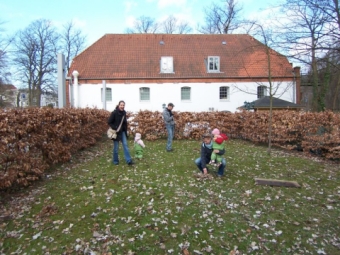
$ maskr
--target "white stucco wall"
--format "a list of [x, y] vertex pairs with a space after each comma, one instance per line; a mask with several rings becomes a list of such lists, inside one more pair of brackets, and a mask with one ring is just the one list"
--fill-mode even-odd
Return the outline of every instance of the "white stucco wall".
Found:
[[[269, 87], [268, 83], [257, 84], [257, 83], [227, 83], [175, 83], [149, 84], [145, 83], [131, 84], [111, 84], [106, 81], [106, 88], [112, 88], [112, 101], [108, 101], [106, 107], [107, 111], [112, 111], [120, 100], [124, 100], [126, 104], [125, 109], [128, 111], [136, 112], [140, 110], [163, 111], [162, 105], [171, 102], [175, 105], [174, 111], [186, 111], [195, 112], [208, 111], [212, 108], [216, 111], [228, 111], [235, 112], [239, 106], [243, 105], [245, 101], [251, 102], [257, 99], [257, 86], [262, 85]], [[78, 105], [73, 106], [83, 108], [86, 107], [96, 107], [102, 109], [103, 107], [101, 96], [102, 83], [96, 84], [78, 85]], [[274, 96], [287, 101], [294, 102], [294, 88], [291, 82], [284, 82], [279, 85], [278, 91]], [[139, 91], [140, 87], [146, 87], [150, 88], [150, 101], [141, 101]], [[181, 87], [191, 87], [191, 101], [181, 101]], [[222, 86], [229, 86], [229, 96], [228, 100], [219, 100], [219, 88]], [[286, 91], [282, 96], [278, 96], [285, 91]], [[70, 88], [76, 89], [75, 85]], [[279, 84], [275, 83], [275, 87]]]
[[40, 101], [41, 106], [49, 106], [47, 105], [52, 104], [55, 108], [57, 105], [57, 98], [52, 96], [53, 95], [49, 95], [43, 94], [41, 96], [41, 103]]

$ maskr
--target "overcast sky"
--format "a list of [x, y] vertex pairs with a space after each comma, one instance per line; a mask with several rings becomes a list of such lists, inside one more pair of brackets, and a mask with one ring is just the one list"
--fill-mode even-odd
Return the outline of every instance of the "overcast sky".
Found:
[[[58, 28], [67, 22], [72, 20], [83, 32], [87, 37], [87, 45], [90, 45], [107, 33], [125, 33], [126, 29], [132, 26], [134, 20], [141, 16], [153, 17], [156, 21], [161, 21], [172, 15], [179, 19], [186, 20], [195, 29], [198, 23], [204, 24], [204, 9], [214, 3], [218, 3], [223, 0], [208, 1], [210, 0], [1, 0], [0, 5], [1, 15], [0, 20], [3, 24], [1, 26], [2, 32], [6, 35], [10, 35], [19, 30], [25, 29], [32, 21], [43, 18], [51, 20]], [[258, 17], [265, 18], [271, 3], [272, 5], [279, 0], [238, 0], [238, 2], [243, 8], [242, 17], [247, 18], [253, 18]]]

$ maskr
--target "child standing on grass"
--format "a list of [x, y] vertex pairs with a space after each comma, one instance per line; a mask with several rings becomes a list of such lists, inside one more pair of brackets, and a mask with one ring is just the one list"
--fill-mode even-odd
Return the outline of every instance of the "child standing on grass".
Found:
[[213, 143], [212, 145], [213, 151], [211, 155], [211, 160], [209, 164], [217, 166], [220, 166], [222, 162], [222, 155], [220, 155], [214, 152], [216, 150], [220, 151], [225, 150], [225, 141], [228, 140], [228, 137], [220, 132], [219, 129], [215, 128], [212, 132], [213, 136], [214, 135], [213, 139]]
[[143, 157], [143, 148], [145, 148], [145, 144], [144, 143], [141, 139], [141, 135], [140, 133], [136, 133], [134, 141], [134, 143], [135, 157], [139, 159], [142, 159]]

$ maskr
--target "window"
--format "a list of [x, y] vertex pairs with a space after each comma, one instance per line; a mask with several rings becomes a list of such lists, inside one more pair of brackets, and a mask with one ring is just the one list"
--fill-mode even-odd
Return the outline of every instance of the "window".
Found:
[[161, 57], [160, 70], [161, 73], [172, 73], [174, 72], [173, 65], [173, 57]]
[[[112, 101], [112, 89], [110, 88], [106, 88], [106, 93], [105, 95], [106, 101]], [[101, 101], [103, 101], [103, 96], [102, 98], [103, 92], [103, 88], [101, 88]]]
[[181, 90], [181, 100], [190, 100], [191, 94], [190, 96], [191, 92], [191, 88], [189, 87], [182, 87]]
[[258, 86], [257, 89], [257, 98], [261, 98], [267, 95], [267, 87], [265, 86]]
[[209, 66], [207, 66], [208, 72], [219, 72], [220, 70], [220, 57], [216, 56], [210, 56], [208, 57], [208, 61], [207, 65]]
[[140, 90], [140, 101], [146, 101], [150, 100], [150, 88], [146, 87], [141, 87]]
[[220, 100], [227, 100], [229, 95], [229, 87], [225, 86], [221, 86], [219, 92], [219, 96]]

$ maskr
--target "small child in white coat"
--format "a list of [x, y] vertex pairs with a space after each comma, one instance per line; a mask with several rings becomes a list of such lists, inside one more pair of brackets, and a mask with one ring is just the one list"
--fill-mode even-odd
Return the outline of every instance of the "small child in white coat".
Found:
[[135, 157], [139, 159], [142, 159], [143, 157], [143, 148], [145, 148], [145, 144], [144, 143], [141, 139], [141, 135], [140, 133], [136, 133], [134, 141], [134, 143]]

